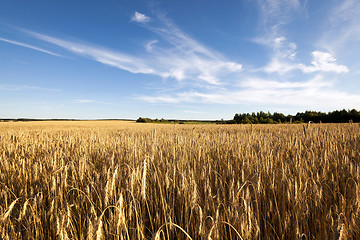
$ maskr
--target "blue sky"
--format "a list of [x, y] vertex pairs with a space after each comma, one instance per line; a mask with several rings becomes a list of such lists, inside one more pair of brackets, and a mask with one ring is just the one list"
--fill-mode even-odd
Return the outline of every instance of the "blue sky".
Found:
[[80, 119], [119, 118], [136, 119], [140, 117], [190, 119], [232, 119], [235, 113], [266, 111], [289, 114], [309, 110], [326, 112], [341, 109], [360, 109], [360, 47], [360, 2], [356, 0], [319, 0], [315, 1], [287, 0], [236, 0], [220, 1], [216, 0], [178, 1], [170, 0], [126, 1], [96, 0], [60, 1], [34, 0], [30, 1], [2, 0], [0, 4], [0, 118], [76, 118]]

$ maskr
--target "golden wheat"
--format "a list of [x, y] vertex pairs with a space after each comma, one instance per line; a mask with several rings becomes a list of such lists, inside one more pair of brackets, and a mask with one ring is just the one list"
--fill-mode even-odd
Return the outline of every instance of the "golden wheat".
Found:
[[0, 238], [9, 239], [195, 239], [354, 239], [360, 237], [360, 124], [258, 125], [185, 125], [141, 124], [117, 121], [76, 121], [72, 122], [34, 122], [0, 123]]

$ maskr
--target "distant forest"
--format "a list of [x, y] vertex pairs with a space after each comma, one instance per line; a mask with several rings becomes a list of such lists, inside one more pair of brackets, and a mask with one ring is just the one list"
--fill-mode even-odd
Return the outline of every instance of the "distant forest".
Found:
[[[336, 110], [328, 113], [313, 111], [298, 112], [296, 115], [285, 115], [281, 113], [274, 112], [273, 114], [269, 112], [265, 112], [261, 111], [256, 113], [241, 113], [243, 114], [236, 113], [232, 120], [189, 120], [167, 119], [154, 119], [138, 117], [137, 122], [147, 123], [151, 122], [156, 123], [166, 123], [189, 124], [199, 124], [203, 123], [222, 124], [269, 124], [292, 123], [306, 123], [310, 122], [317, 123], [337, 123], [360, 122], [360, 112], [355, 109], [349, 110], [342, 109], [344, 110]], [[34, 121], [79, 121], [74, 119], [39, 119], [19, 118], [17, 119], [0, 119], [0, 122], [17, 121], [21, 122]], [[124, 119], [100, 119], [103, 120], [126, 120]]]
[[306, 123], [311, 121], [315, 123], [339, 123], [356, 122], [360, 122], [360, 112], [354, 109], [352, 110], [344, 110], [338, 110], [331, 112], [326, 113], [322, 112], [311, 111], [299, 112], [294, 116], [290, 115], [285, 116], [284, 114], [276, 112], [272, 114], [270, 112], [266, 113], [262, 111], [255, 113], [244, 113], [242, 114], [236, 113], [233, 119], [228, 121], [223, 121], [224, 123], [233, 124], [256, 124], [279, 123]]
[[158, 119], [154, 119], [138, 117], [137, 122], [144, 123], [167, 123], [190, 124], [198, 123], [229, 124], [270, 124], [293, 123], [306, 123], [310, 122], [317, 123], [341, 123], [356, 122], [360, 122], [360, 112], [354, 109], [352, 110], [338, 110], [331, 112], [326, 113], [322, 112], [312, 111], [299, 112], [295, 115], [285, 115], [281, 113], [274, 112], [276, 113], [265, 112], [261, 111], [256, 113], [241, 113], [243, 114], [236, 113], [233, 119], [229, 120], [217, 120], [213, 121], [197, 120], [180, 120]]

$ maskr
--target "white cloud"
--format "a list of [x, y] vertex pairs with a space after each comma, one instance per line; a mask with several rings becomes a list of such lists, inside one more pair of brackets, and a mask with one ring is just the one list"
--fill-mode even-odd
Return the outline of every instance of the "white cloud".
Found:
[[237, 72], [242, 71], [243, 67], [242, 68], [242, 64], [240, 64], [233, 62], [227, 62], [226, 61], [225, 66], [229, 71], [233, 72]]
[[198, 111], [186, 110], [182, 111], [185, 113], [198, 114], [204, 114], [207, 112]]
[[327, 52], [317, 51], [313, 51], [312, 54], [313, 59], [310, 66], [305, 65], [301, 63], [297, 63], [288, 61], [284, 58], [274, 57], [268, 65], [263, 68], [264, 71], [270, 73], [277, 73], [283, 75], [291, 71], [296, 70], [300, 70], [304, 72], [304, 73], [323, 72], [346, 73], [350, 72], [348, 66], [337, 64], [336, 60], [331, 54]]
[[338, 0], [335, 5], [333, 11], [331, 12], [330, 19], [333, 24], [338, 25], [336, 24], [341, 24], [344, 22], [358, 22], [360, 21], [358, 17], [358, 16], [360, 9], [360, 2], [357, 0], [342, 0], [340, 1]]
[[131, 72], [136, 73], [153, 74], [154, 70], [149, 66], [141, 59], [133, 56], [122, 53], [99, 47], [64, 40], [33, 32], [27, 31], [26, 32], [35, 37], [44, 41], [46, 41], [61, 47], [73, 53], [77, 54], [81, 56], [88, 57], [104, 64], [108, 65]]
[[93, 103], [94, 101], [95, 100], [85, 99], [76, 99], [78, 100], [74, 100], [73, 103], [77, 103], [81, 104], [88, 103]]
[[168, 71], [163, 73], [161, 76], [164, 78], [170, 78], [168, 77], [174, 78], [180, 81], [186, 78], [184, 70], [176, 68], [173, 68], [169, 70]]
[[317, 75], [312, 79], [308, 81], [304, 82], [297, 82], [283, 81], [267, 80], [259, 78], [250, 78], [245, 81], [240, 85], [245, 88], [256, 89], [292, 89], [307, 88], [312, 89], [316, 88], [331, 87], [335, 84], [334, 83], [330, 81], [324, 81], [322, 76], [321, 75]]
[[279, 36], [275, 32], [275, 36], [259, 38], [255, 40], [256, 42], [264, 45], [271, 48], [273, 52], [270, 61], [266, 66], [261, 69], [268, 73], [277, 73], [283, 75], [289, 72], [298, 68], [294, 63], [297, 53], [297, 46], [294, 42], [290, 42], [283, 36]]
[[275, 45], [275, 47], [279, 48], [283, 43], [286, 39], [284, 36], [279, 36], [281, 37], [278, 37], [273, 40]]
[[148, 96], [141, 96], [136, 98], [146, 102], [155, 103], [178, 103], [182, 101], [176, 97], [166, 96], [168, 95], [164, 95], [162, 96], [158, 96], [154, 97]]
[[303, 4], [301, 4], [299, 0], [256, 0], [257, 3], [260, 9], [261, 17], [265, 26], [272, 26], [280, 24], [284, 24], [288, 22], [293, 16], [294, 14], [302, 9]]
[[209, 92], [191, 91], [186, 91], [164, 96], [142, 96], [137, 99], [153, 103], [192, 103], [233, 104], [247, 105], [260, 104], [263, 106], [271, 106], [275, 105], [280, 106], [295, 107], [298, 109], [331, 109], [356, 108], [360, 103], [360, 95], [346, 93], [335, 89], [335, 82], [327, 82], [320, 74], [313, 78], [304, 82], [281, 81], [260, 79], [249, 79], [242, 84], [242, 88], [234, 89], [226, 89], [218, 91]]
[[0, 41], [6, 42], [12, 44], [24, 47], [38, 51], [52, 55], [60, 57], [62, 56], [60, 55], [47, 50], [37, 47], [27, 44], [16, 41], [11, 40], [3, 38], [0, 38]]
[[151, 52], [153, 49], [153, 45], [154, 45], [160, 41], [156, 40], [151, 40], [153, 41], [149, 41], [145, 46], [146, 50], [149, 52]]
[[61, 90], [62, 89], [48, 88], [36, 86], [23, 85], [5, 84], [0, 84], [0, 90], [5, 91], [24, 91], [28, 90], [41, 91], [56, 92], [60, 92]]
[[323, 35], [318, 44], [320, 47], [325, 48], [331, 52], [339, 56], [344, 56], [345, 59], [357, 59], [360, 53], [358, 47], [360, 39], [360, 20], [359, 16], [360, 8], [360, 1], [356, 0], [337, 0], [333, 2], [332, 8], [329, 12], [328, 18], [324, 20], [323, 28], [328, 30], [322, 34]]
[[232, 61], [228, 61], [225, 57], [213, 50], [206, 47], [189, 36], [182, 31], [169, 20], [160, 16], [160, 25], [153, 25], [147, 24], [142, 26], [160, 36], [165, 44], [160, 44], [158, 40], [149, 41], [145, 46], [146, 50], [136, 56], [95, 46], [65, 40], [25, 30], [25, 32], [38, 39], [52, 43], [80, 56], [86, 57], [111, 66], [134, 73], [139, 73], [156, 75], [165, 78], [171, 78], [189, 85], [196, 85], [200, 83], [211, 85], [220, 85], [224, 83], [221, 80], [232, 74], [236, 74], [242, 70], [242, 65]]
[[[282, 75], [295, 70], [300, 70], [306, 73], [323, 72], [344, 73], [348, 73], [349, 69], [347, 66], [338, 64], [336, 60], [330, 52], [316, 51], [312, 51], [312, 60], [311, 65], [307, 65], [298, 61], [297, 57], [297, 46], [294, 42], [290, 42], [283, 34], [284, 30], [282, 26], [290, 21], [296, 13], [301, 11], [307, 5], [306, 1], [302, 2], [295, 0], [288, 1], [286, 0], [256, 0], [260, 7], [261, 15], [267, 20], [268, 26], [265, 27], [266, 30], [264, 35], [255, 39], [255, 42], [259, 43], [271, 48], [273, 52], [267, 65], [261, 69], [267, 73], [277, 73]], [[319, 47], [331, 49], [334, 53], [334, 46], [339, 46], [346, 47], [345, 43], [354, 38], [355, 33], [354, 28], [358, 30], [358, 40], [360, 40], [360, 20], [357, 15], [360, 9], [360, 2], [355, 0], [347, 0], [343, 1], [338, 1], [332, 12], [332, 22], [340, 28], [343, 34], [339, 34], [339, 31], [334, 32], [338, 36], [326, 37], [331, 40], [331, 44], [322, 42]], [[351, 27], [346, 27], [350, 24]], [[338, 24], [345, 24], [343, 26]]]
[[294, 0], [256, 0], [260, 11], [260, 17], [263, 21], [263, 30], [262, 35], [254, 39], [254, 42], [264, 45], [272, 50], [269, 63], [264, 67], [260, 69], [268, 73], [276, 73], [283, 75], [298, 68], [294, 62], [296, 60], [297, 52], [297, 45], [285, 37], [284, 30], [284, 25], [285, 25], [292, 21], [297, 14], [302, 13], [306, 5], [306, 1]]
[[73, 103], [80, 104], [110, 104], [109, 102], [95, 101], [97, 100], [87, 99], [77, 99], [73, 101]]
[[274, 29], [274, 32], [265, 35], [261, 37], [255, 38], [254, 41], [256, 43], [261, 44], [272, 49], [274, 57], [281, 58], [286, 58], [292, 60], [294, 59], [297, 53], [296, 51], [297, 49], [297, 45], [293, 42], [288, 41], [288, 39], [282, 35], [279, 35]]
[[347, 66], [343, 65], [337, 65], [336, 60], [330, 53], [318, 51], [313, 51], [312, 54], [313, 57], [312, 66], [309, 66], [299, 65], [299, 68], [305, 72], [305, 73], [309, 73], [318, 71], [329, 72], [341, 73], [345, 73], [349, 72], [349, 70]]
[[268, 73], [274, 73], [274, 72], [279, 74], [282, 75], [297, 68], [294, 64], [283, 61], [277, 58], [275, 58], [271, 60], [271, 61], [268, 65], [263, 68], [264, 71]]
[[136, 11], [135, 12], [131, 19], [132, 21], [140, 23], [145, 23], [149, 22], [151, 18], [147, 16], [144, 14], [140, 13]]
[[199, 75], [198, 74], [198, 78], [206, 82], [212, 84], [216, 84], [214, 85], [218, 84], [218, 80], [217, 78], [213, 76], [214, 75], [208, 72], [204, 72], [206, 73], [203, 73]]
[[[160, 17], [162, 25], [160, 26], [143, 26], [158, 34], [167, 42], [173, 46], [168, 48], [157, 46], [155, 54], [156, 57], [162, 65], [166, 66], [170, 64], [171, 73], [177, 68], [176, 72], [184, 72], [184, 78], [188, 78], [194, 80], [199, 79], [209, 84], [220, 84], [219, 77], [224, 74], [238, 72], [242, 70], [242, 66], [241, 64], [229, 61], [219, 53], [204, 46], [182, 31], [169, 20], [163, 17]], [[168, 75], [172, 75], [170, 72]]]

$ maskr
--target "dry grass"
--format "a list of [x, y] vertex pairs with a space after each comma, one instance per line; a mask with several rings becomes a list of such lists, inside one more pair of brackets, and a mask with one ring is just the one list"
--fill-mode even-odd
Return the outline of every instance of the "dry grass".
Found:
[[308, 126], [296, 125], [167, 125], [141, 124], [113, 121], [95, 122], [56, 122], [0, 123], [0, 239], [215, 239], [351, 239], [360, 238], [360, 131], [358, 124], [312, 124]]

